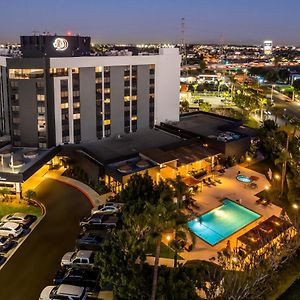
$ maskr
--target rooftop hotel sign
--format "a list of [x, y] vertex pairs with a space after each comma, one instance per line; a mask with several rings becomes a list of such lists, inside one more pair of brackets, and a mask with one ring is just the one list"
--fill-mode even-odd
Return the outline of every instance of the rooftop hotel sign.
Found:
[[68, 46], [68, 41], [66, 39], [62, 38], [56, 38], [53, 43], [53, 47], [54, 47], [56, 51], [63, 51], [67, 50]]

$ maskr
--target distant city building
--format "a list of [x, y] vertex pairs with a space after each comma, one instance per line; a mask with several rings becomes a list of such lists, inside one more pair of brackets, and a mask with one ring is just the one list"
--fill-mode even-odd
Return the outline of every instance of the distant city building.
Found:
[[0, 57], [0, 128], [3, 134], [11, 134], [13, 146], [24, 146], [46, 148], [63, 144], [70, 144], [90, 141], [137, 131], [141, 129], [152, 127], [160, 122], [179, 121], [179, 96], [180, 56], [177, 48], [161, 48], [158, 55], [138, 56], [129, 55], [113, 56], [90, 56], [90, 38], [77, 36], [35, 35], [21, 37], [21, 49], [23, 54], [22, 58]]
[[264, 54], [266, 55], [270, 55], [272, 54], [273, 42], [271, 40], [268, 40], [264, 41]]

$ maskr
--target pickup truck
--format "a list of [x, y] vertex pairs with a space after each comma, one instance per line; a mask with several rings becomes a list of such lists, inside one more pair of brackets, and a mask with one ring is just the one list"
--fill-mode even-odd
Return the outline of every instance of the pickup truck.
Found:
[[93, 251], [87, 250], [81, 250], [73, 252], [68, 252], [62, 257], [61, 262], [61, 266], [64, 267], [80, 267], [93, 268], [95, 267], [94, 262], [95, 253]]
[[52, 282], [56, 285], [63, 284], [67, 284], [86, 287], [89, 288], [94, 291], [96, 290], [100, 290], [99, 283], [99, 279], [100, 273], [98, 269], [92, 269], [72, 268], [64, 269], [66, 268], [62, 268], [56, 273], [54, 281]]
[[83, 231], [96, 229], [107, 228], [113, 228], [117, 227], [117, 226], [119, 219], [117, 216], [111, 215], [105, 215], [99, 214], [101, 215], [96, 214], [86, 218], [83, 218], [81, 222], [80, 223], [80, 227], [81, 225]]

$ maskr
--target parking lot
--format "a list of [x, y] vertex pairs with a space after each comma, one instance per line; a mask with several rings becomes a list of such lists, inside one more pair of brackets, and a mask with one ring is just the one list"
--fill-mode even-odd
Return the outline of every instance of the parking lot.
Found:
[[90, 214], [91, 205], [84, 195], [74, 188], [51, 179], [47, 179], [40, 184], [36, 190], [39, 201], [45, 205], [47, 213], [45, 217], [14, 254], [9, 261], [5, 264], [0, 273], [1, 288], [0, 291], [0, 299], [13, 300], [31, 300], [38, 299], [41, 291], [47, 285], [51, 285], [56, 272], [59, 268], [61, 259], [64, 254], [74, 248], [74, 242], [79, 232], [79, 219]]

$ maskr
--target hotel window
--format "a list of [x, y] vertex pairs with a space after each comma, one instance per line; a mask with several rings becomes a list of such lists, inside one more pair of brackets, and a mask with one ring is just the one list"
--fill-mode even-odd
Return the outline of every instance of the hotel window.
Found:
[[73, 91], [73, 97], [79, 97], [80, 95], [80, 91], [79, 90], [75, 91], [77, 90]]
[[74, 102], [73, 105], [74, 110], [76, 108], [80, 108], [80, 102]]
[[138, 120], [137, 119], [137, 116], [132, 116], [131, 120], [134, 121]]
[[70, 106], [69, 105], [68, 103], [61, 103], [61, 109], [66, 109]]
[[75, 113], [77, 114], [73, 114], [73, 119], [76, 120], [80, 119], [80, 113]]
[[43, 78], [44, 74], [44, 70], [42, 69], [10, 69], [9, 72], [9, 79], [24, 79], [39, 78]]
[[18, 88], [18, 81], [12, 81], [10, 82], [11, 88], [14, 88], [12, 89], [17, 88]]
[[130, 101], [130, 96], [124, 96], [124, 101], [126, 102]]
[[109, 118], [108, 120], [104, 120], [104, 125], [110, 125], [111, 124], [111, 120]]
[[104, 91], [105, 94], [109, 94], [110, 92], [110, 88], [105, 88]]
[[45, 107], [37, 107], [38, 113], [42, 114], [45, 113]]
[[19, 112], [20, 111], [20, 107], [18, 106], [12, 106], [12, 111], [15, 112]]
[[96, 67], [95, 70], [96, 73], [101, 73], [103, 68], [101, 67]]
[[72, 68], [72, 74], [79, 74], [79, 68]]
[[39, 94], [37, 94], [37, 100], [40, 101], [45, 101], [45, 95]]

